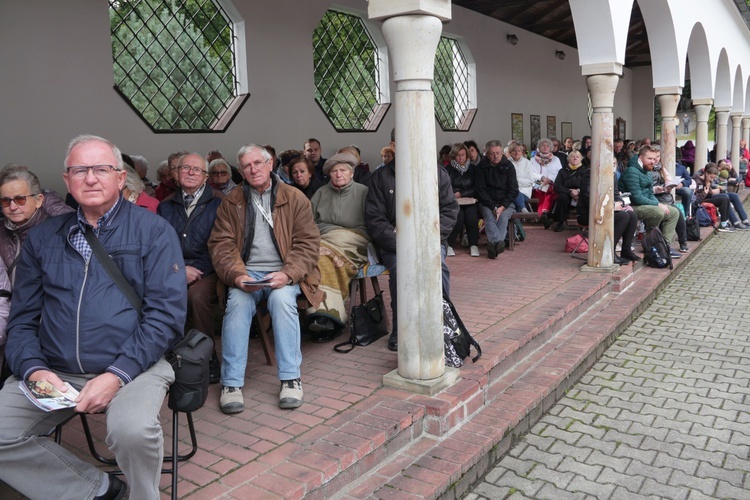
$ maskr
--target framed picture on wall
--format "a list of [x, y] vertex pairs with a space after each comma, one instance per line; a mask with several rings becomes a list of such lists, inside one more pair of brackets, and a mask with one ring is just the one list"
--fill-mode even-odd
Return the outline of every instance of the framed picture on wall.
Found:
[[517, 113], [511, 113], [511, 124], [512, 140], [523, 141], [523, 114]]
[[626, 121], [619, 117], [616, 120], [615, 128], [614, 132], [615, 138], [619, 138], [625, 140], [627, 136], [626, 135]]
[[547, 138], [552, 139], [556, 138], [556, 117], [554, 116], [547, 116]]
[[532, 151], [536, 149], [538, 143], [541, 137], [541, 126], [540, 115], [530, 115], [530, 142], [531, 140], [530, 148]]
[[573, 133], [572, 124], [571, 122], [562, 122], [561, 125], [561, 139], [563, 140], [568, 137], [573, 137]]

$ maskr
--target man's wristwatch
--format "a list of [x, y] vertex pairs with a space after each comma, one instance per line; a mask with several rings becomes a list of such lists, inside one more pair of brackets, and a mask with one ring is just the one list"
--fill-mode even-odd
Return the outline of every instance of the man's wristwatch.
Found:
[[287, 283], [287, 286], [291, 286], [293, 284], [293, 280], [290, 276], [289, 279]]

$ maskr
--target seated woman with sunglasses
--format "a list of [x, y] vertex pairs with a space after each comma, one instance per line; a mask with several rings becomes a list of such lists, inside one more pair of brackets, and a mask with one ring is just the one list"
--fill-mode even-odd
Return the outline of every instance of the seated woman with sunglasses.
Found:
[[[0, 257], [3, 262], [0, 279], [0, 289], [11, 291], [15, 276], [15, 270], [21, 249], [29, 230], [51, 216], [42, 206], [45, 197], [40, 186], [37, 176], [28, 170], [25, 166], [14, 165], [4, 168], [0, 173], [0, 203], [4, 218], [4, 226], [0, 231]], [[9, 311], [9, 299], [0, 295], [0, 324], [5, 325]], [[1, 342], [0, 347], [0, 356], [4, 348]]]
[[29, 230], [42, 222], [51, 216], [43, 205], [45, 197], [41, 188], [38, 177], [25, 166], [15, 165], [3, 169], [0, 173], [0, 203], [4, 218], [4, 226], [0, 231], [0, 257], [4, 262], [11, 284], [14, 282], [16, 265], [21, 249]]

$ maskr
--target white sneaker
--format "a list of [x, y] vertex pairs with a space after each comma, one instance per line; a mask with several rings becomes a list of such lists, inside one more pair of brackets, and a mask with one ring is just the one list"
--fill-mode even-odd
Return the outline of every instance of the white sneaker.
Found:
[[300, 379], [281, 381], [281, 389], [279, 399], [279, 407], [283, 409], [292, 409], [300, 407], [303, 402], [303, 392]]
[[447, 256], [455, 256], [455, 252], [453, 248], [454, 247], [448, 246], [447, 249]]
[[470, 255], [473, 257], [479, 257], [480, 255], [480, 253], [477, 245], [472, 245], [470, 248]]
[[240, 387], [222, 387], [220, 398], [220, 408], [223, 413], [228, 414], [232, 414], [242, 412], [244, 409], [244, 400]]

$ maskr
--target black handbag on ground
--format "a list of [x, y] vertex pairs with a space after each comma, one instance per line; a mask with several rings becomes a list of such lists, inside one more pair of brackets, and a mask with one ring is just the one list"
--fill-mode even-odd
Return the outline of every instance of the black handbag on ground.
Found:
[[384, 302], [381, 292], [366, 302], [358, 305], [353, 308], [352, 314], [350, 320], [350, 339], [347, 341], [334, 346], [335, 352], [348, 353], [356, 346], [366, 346], [374, 342], [388, 333]]
[[209, 361], [214, 349], [214, 342], [205, 334], [197, 330], [192, 329], [166, 353], [166, 359], [173, 367], [175, 374], [175, 381], [170, 387], [168, 397], [168, 407], [173, 410], [185, 412], [195, 411], [202, 407], [208, 397], [209, 383]]
[[[213, 340], [200, 331], [192, 329], [166, 352], [165, 356], [172, 366], [175, 374], [175, 380], [169, 389], [168, 405], [170, 409], [185, 412], [190, 412], [198, 409], [206, 402], [209, 386], [209, 361], [213, 352], [214, 346]], [[88, 227], [84, 235], [97, 259], [140, 316], [142, 308], [142, 301], [93, 232]]]

